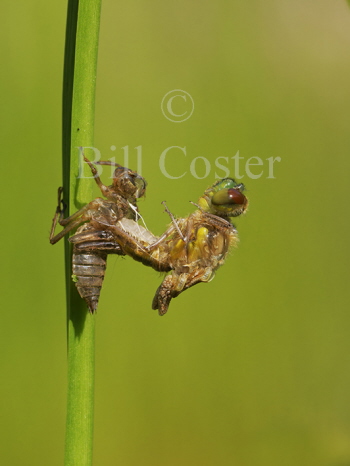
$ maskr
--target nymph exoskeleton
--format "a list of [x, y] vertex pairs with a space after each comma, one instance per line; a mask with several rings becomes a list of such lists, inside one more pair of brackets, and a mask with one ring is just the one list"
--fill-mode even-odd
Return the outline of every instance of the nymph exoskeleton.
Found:
[[[104, 224], [114, 225], [123, 218], [129, 219], [133, 221], [137, 220], [138, 212], [136, 200], [145, 195], [146, 181], [139, 174], [118, 164], [107, 161], [94, 162], [100, 165], [111, 165], [117, 167], [114, 172], [112, 185], [106, 186], [102, 183], [94, 166], [85, 156], [85, 161], [89, 166], [97, 184], [106, 199], [97, 198], [67, 218], [63, 218], [63, 211], [61, 198], [63, 189], [59, 187], [58, 196], [58, 206], [53, 221], [50, 236], [50, 243], [54, 244], [75, 228], [78, 229], [68, 240], [73, 243], [72, 276], [80, 295], [86, 302], [91, 313], [96, 311], [98, 304], [100, 292], [105, 274], [107, 254], [125, 255], [112, 233], [104, 228]], [[65, 228], [55, 236], [54, 234], [57, 222]]]
[[237, 231], [230, 219], [238, 216], [245, 212], [248, 206], [248, 201], [243, 192], [245, 188], [243, 184], [237, 184], [232, 178], [226, 178], [218, 181], [204, 192], [203, 196], [199, 199], [196, 211], [185, 218], [175, 219], [166, 207], [166, 210], [172, 218], [172, 223], [162, 236], [157, 238], [144, 228], [131, 220], [123, 219], [117, 223], [109, 224], [105, 223], [101, 226], [111, 233], [126, 254], [138, 261], [159, 271], [172, 271], [165, 278], [157, 290], [152, 303], [152, 309], [158, 309], [160, 315], [164, 315], [167, 311], [172, 298], [176, 297], [182, 292], [198, 283], [210, 281], [214, 276], [215, 272], [224, 262], [232, 246], [236, 245], [238, 240]]

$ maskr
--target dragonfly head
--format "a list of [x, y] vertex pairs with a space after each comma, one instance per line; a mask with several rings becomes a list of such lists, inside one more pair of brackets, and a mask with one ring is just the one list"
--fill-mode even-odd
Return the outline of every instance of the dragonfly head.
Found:
[[238, 216], [245, 212], [248, 206], [248, 200], [244, 194], [245, 186], [241, 183], [237, 183], [233, 178], [225, 178], [218, 181], [204, 192], [204, 195], [199, 200], [199, 205], [203, 211], [225, 218]]
[[113, 177], [113, 187], [115, 192], [127, 198], [133, 198], [137, 199], [144, 196], [145, 194], [147, 183], [145, 179], [136, 172], [122, 166], [118, 166], [114, 172]]

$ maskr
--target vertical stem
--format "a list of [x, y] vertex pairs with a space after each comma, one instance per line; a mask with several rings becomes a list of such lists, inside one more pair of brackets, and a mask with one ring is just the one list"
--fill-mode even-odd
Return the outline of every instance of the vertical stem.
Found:
[[[68, 0], [68, 4], [63, 87], [63, 137], [62, 141], [63, 155], [63, 175], [64, 199], [68, 209], [67, 215], [69, 215], [91, 200], [92, 194], [91, 178], [78, 178], [79, 170], [79, 147], [93, 147], [96, 73], [101, 0]], [[68, 358], [68, 387], [65, 466], [90, 466], [92, 462], [94, 383], [94, 336], [95, 316], [89, 314], [84, 300], [80, 298], [71, 278], [71, 259], [72, 253], [70, 244], [66, 239], [65, 250], [67, 306]]]

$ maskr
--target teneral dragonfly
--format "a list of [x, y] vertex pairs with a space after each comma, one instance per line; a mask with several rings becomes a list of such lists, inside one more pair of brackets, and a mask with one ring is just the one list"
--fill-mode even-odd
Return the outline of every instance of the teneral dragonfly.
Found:
[[136, 260], [158, 271], [166, 272], [171, 271], [164, 279], [155, 294], [152, 305], [152, 309], [158, 309], [159, 315], [164, 315], [167, 311], [171, 300], [187, 289], [199, 283], [208, 282], [214, 277], [215, 272], [224, 262], [231, 248], [237, 244], [238, 239], [236, 227], [231, 223], [231, 219], [244, 213], [248, 206], [248, 201], [244, 193], [245, 187], [231, 178], [225, 178], [216, 182], [203, 193], [196, 205], [197, 210], [185, 218], [176, 218], [166, 209], [173, 221], [163, 235], [156, 237], [145, 228], [125, 216], [119, 221], [110, 223], [106, 222], [106, 218], [101, 219], [101, 228], [111, 233], [113, 238], [120, 246], [123, 252]]

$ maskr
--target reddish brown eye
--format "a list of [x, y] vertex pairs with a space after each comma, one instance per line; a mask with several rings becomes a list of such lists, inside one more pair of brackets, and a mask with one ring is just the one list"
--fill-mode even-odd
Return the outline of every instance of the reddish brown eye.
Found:
[[216, 206], [220, 206], [225, 207], [223, 206], [241, 205], [245, 204], [246, 200], [245, 196], [237, 189], [232, 188], [228, 189], [223, 189], [215, 193], [212, 198], [212, 204]]
[[245, 202], [245, 196], [238, 190], [234, 189], [230, 188], [232, 189], [228, 189], [228, 196], [230, 200], [236, 204], [243, 205]]

